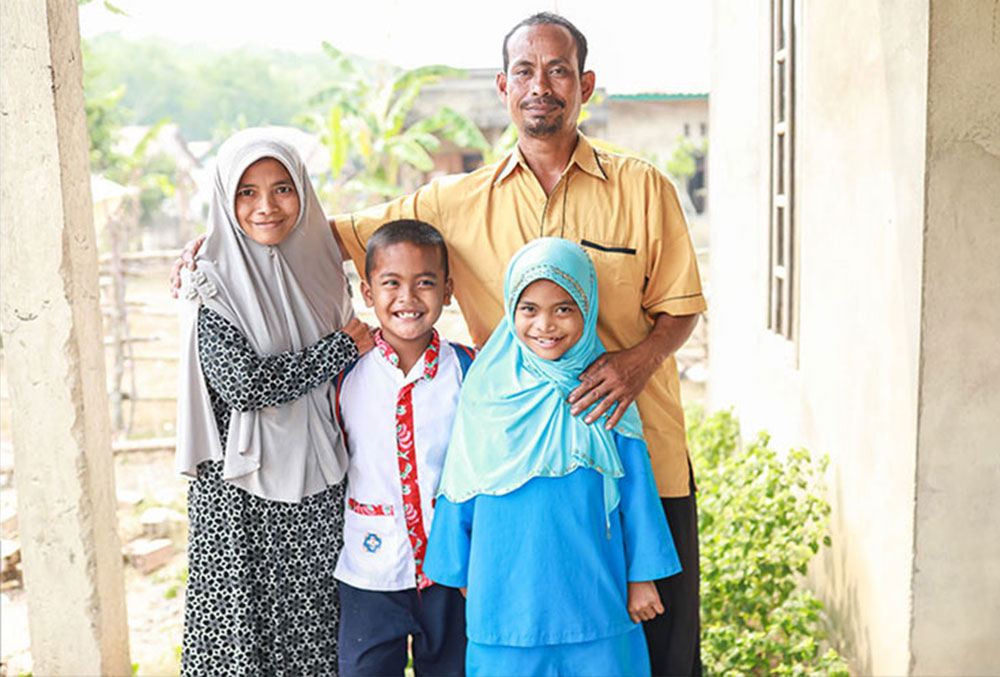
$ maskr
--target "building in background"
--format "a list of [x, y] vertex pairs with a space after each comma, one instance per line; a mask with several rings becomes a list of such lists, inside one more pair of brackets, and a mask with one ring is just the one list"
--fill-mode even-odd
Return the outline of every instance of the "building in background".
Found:
[[1000, 441], [1000, 302], [1000, 62], [995, 1], [907, 0], [890, 3], [808, 3], [801, 0], [714, 1], [711, 131], [711, 404], [735, 408], [747, 433], [767, 428], [776, 443], [828, 455], [833, 545], [818, 558], [812, 581], [830, 608], [838, 643], [858, 674], [995, 674], [1000, 664]]
[[[672, 159], [681, 147], [692, 159], [690, 173], [682, 176], [674, 175], [686, 213], [696, 234], [704, 230], [704, 235], [695, 238], [702, 247], [707, 245], [707, 220], [703, 217], [707, 207], [708, 91], [660, 93], [608, 93], [599, 87], [587, 107], [587, 116], [580, 127], [589, 137], [605, 142], [617, 150], [643, 156], [669, 173]], [[496, 69], [472, 69], [467, 78], [449, 79], [424, 88], [411, 114], [412, 119], [428, 116], [442, 106], [448, 106], [469, 117], [480, 129], [490, 144], [496, 145], [509, 125], [509, 116], [496, 93]], [[416, 180], [417, 185], [440, 175], [471, 171], [484, 163], [483, 155], [472, 149], [460, 148], [445, 140], [434, 155], [435, 169]]]

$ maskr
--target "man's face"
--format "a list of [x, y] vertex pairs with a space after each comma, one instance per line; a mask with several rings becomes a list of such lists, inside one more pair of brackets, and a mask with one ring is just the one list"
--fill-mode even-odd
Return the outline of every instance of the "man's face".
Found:
[[594, 89], [594, 74], [591, 70], [580, 75], [578, 68], [576, 44], [568, 30], [558, 25], [542, 24], [521, 27], [508, 40], [509, 72], [497, 75], [498, 92], [521, 136], [543, 139], [575, 134], [581, 105], [588, 100]]

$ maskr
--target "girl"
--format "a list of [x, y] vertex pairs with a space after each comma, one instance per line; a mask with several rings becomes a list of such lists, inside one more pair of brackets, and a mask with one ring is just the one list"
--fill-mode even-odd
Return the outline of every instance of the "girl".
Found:
[[185, 277], [178, 426], [178, 470], [194, 478], [188, 492], [189, 566], [181, 672], [186, 675], [261, 675], [337, 674], [338, 595], [333, 573], [342, 542], [343, 482], [348, 458], [331, 410], [330, 378], [374, 345], [365, 325], [353, 317], [339, 252], [297, 152], [265, 130], [243, 130], [220, 147], [210, 214], [211, 230], [199, 254], [198, 269]]
[[655, 489], [638, 413], [633, 404], [613, 431], [571, 415], [566, 399], [584, 368], [605, 351], [596, 335], [597, 289], [594, 267], [579, 244], [556, 238], [540, 238], [523, 247], [509, 263], [504, 281], [505, 316], [475, 360], [462, 389], [453, 436], [447, 453], [424, 570], [433, 581], [467, 589], [467, 674], [472, 675], [649, 675], [648, 655], [640, 622], [664, 611], [652, 581], [679, 572], [680, 565]]

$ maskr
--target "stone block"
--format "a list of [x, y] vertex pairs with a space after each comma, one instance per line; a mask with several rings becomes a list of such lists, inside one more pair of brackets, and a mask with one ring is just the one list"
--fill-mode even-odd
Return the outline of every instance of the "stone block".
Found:
[[0, 524], [0, 533], [4, 539], [9, 539], [15, 536], [18, 531], [18, 517], [16, 513], [11, 513], [3, 518]]
[[2, 568], [0, 568], [0, 582], [6, 583], [10, 581], [20, 581], [21, 576], [20, 569], [21, 555], [19, 542], [13, 540], [3, 539], [0, 543], [0, 559], [2, 559]]
[[156, 570], [169, 562], [173, 555], [173, 543], [168, 539], [150, 539], [142, 538], [134, 541], [126, 547], [126, 555], [130, 564], [144, 574]]
[[145, 510], [139, 519], [143, 529], [143, 537], [150, 539], [159, 539], [168, 538], [171, 533], [174, 526], [183, 521], [183, 516], [177, 512], [165, 507], [155, 507]]

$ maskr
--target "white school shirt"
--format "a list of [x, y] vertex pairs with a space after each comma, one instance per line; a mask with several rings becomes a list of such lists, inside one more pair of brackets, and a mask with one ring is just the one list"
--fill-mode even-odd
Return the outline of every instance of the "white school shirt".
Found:
[[399, 392], [406, 384], [417, 381], [412, 391], [412, 400], [416, 467], [424, 534], [429, 534], [433, 516], [434, 502], [456, 411], [463, 374], [453, 344], [441, 339], [437, 374], [431, 379], [423, 379], [426, 353], [405, 375], [376, 348], [361, 356], [339, 386], [340, 419], [345, 433], [350, 459], [345, 507], [344, 544], [334, 572], [335, 578], [354, 587], [367, 590], [397, 591], [416, 587], [416, 565], [405, 517], [396, 438], [396, 405]]

